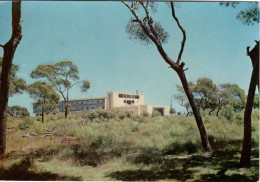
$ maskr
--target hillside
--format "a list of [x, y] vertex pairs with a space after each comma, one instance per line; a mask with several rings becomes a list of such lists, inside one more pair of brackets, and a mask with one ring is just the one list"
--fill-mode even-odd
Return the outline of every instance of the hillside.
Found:
[[253, 112], [252, 119], [253, 130], [252, 167], [248, 169], [241, 169], [237, 168], [239, 162], [242, 145], [243, 133], [243, 113], [237, 113], [228, 120], [223, 116], [217, 117], [202, 113], [205, 124], [213, 150], [213, 153], [204, 153], [201, 146], [199, 133], [193, 116], [186, 117], [182, 115], [165, 117], [160, 116], [148, 117], [139, 117], [123, 112], [110, 112], [99, 110], [90, 112], [71, 113], [66, 121], [62, 114], [46, 116], [45, 122], [41, 124], [41, 117], [30, 117], [23, 119], [8, 117], [7, 144], [6, 160], [0, 161], [0, 180], [7, 180], [129, 180], [138, 180], [205, 181], [257, 181], [259, 174], [259, 128], [258, 124], [259, 116], [257, 109]]

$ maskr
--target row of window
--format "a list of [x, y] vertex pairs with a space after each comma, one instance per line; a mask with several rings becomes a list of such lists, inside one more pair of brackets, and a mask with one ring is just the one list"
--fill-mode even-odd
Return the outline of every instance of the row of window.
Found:
[[[95, 109], [105, 109], [105, 107], [103, 106], [93, 106], [91, 107], [74, 107], [70, 110], [73, 111], [85, 111]], [[64, 112], [65, 110], [65, 108], [60, 109], [61, 112]]]
[[134, 100], [124, 100], [124, 103], [126, 103], [130, 105], [134, 103]]
[[[33, 113], [41, 113], [43, 111], [40, 109], [35, 109], [34, 108]], [[45, 110], [45, 113], [53, 112], [52, 111], [48, 110]]]
[[[70, 101], [69, 104], [74, 105], [78, 105], [93, 104], [103, 104], [104, 102], [104, 100], [88, 100], [86, 101]], [[66, 104], [64, 103], [66, 102], [62, 102], [58, 105], [62, 105], [61, 106]]]
[[121, 98], [126, 98], [139, 99], [139, 95], [134, 95], [122, 94], [118, 94], [118, 97]]

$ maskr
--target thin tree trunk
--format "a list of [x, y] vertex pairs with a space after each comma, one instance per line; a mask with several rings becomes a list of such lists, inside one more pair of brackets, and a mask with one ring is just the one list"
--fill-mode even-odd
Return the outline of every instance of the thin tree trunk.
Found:
[[44, 122], [44, 118], [45, 106], [44, 108], [45, 102], [45, 98], [43, 99], [42, 108], [42, 123]]
[[65, 110], [65, 119], [67, 119], [68, 111], [68, 101], [66, 101]]
[[253, 48], [251, 52], [248, 53], [252, 61], [253, 65], [253, 69], [250, 83], [248, 93], [247, 101], [245, 110], [244, 115], [244, 138], [242, 152], [240, 162], [240, 167], [244, 167], [249, 168], [250, 166], [251, 146], [252, 142], [251, 141], [252, 130], [251, 125], [251, 116], [256, 87], [258, 83], [259, 77], [259, 43], [257, 43], [257, 45]]
[[44, 108], [42, 104], [42, 124], [44, 121]]
[[176, 62], [170, 59], [170, 58], [166, 53], [163, 48], [157, 34], [152, 25], [153, 21], [149, 14], [149, 12], [147, 8], [143, 3], [144, 2], [140, 1], [136, 4], [136, 8], [138, 5], [138, 3], [140, 3], [144, 9], [145, 10], [146, 18], [148, 18], [148, 25], [150, 26], [146, 26], [143, 21], [139, 18], [136, 12], [136, 9], [131, 7], [126, 3], [123, 0], [123, 2], [133, 14], [140, 26], [143, 30], [146, 35], [153, 41], [156, 46], [158, 51], [166, 63], [170, 65], [171, 68], [177, 72], [180, 78], [186, 94], [190, 104], [200, 133], [203, 147], [206, 152], [210, 152], [211, 148], [208, 139], [204, 125], [198, 109], [193, 99], [193, 96], [189, 88], [183, 68], [184, 68], [185, 63], [181, 61], [182, 54], [184, 49], [186, 38], [186, 34], [184, 28], [183, 28], [175, 14], [174, 6], [172, 1], [171, 4], [172, 15], [174, 19], [174, 20], [177, 24], [183, 35], [183, 39], [181, 43], [181, 48], [178, 55]]
[[193, 101], [193, 96], [189, 88], [187, 80], [185, 74], [183, 70], [178, 70], [177, 72], [180, 78], [185, 92], [189, 101], [189, 103], [192, 109], [197, 125], [198, 128], [200, 133], [202, 144], [203, 147], [206, 152], [211, 152], [211, 147], [207, 136], [205, 127], [203, 123], [202, 118], [200, 114], [199, 110], [195, 104], [194, 99]]
[[9, 41], [3, 46], [2, 46], [4, 50], [2, 65], [1, 79], [0, 88], [0, 158], [3, 158], [5, 153], [6, 145], [6, 132], [7, 110], [8, 102], [9, 90], [10, 80], [12, 63], [15, 51], [22, 37], [21, 31], [22, 29], [20, 24], [21, 20], [21, 2], [20, 0], [16, 2], [14, 0], [12, 3], [12, 35]]

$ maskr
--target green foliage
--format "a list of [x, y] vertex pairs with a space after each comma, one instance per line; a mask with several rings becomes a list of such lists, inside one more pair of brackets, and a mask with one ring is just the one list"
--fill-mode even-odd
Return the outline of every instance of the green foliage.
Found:
[[[126, 32], [131, 40], [136, 40], [145, 45], [151, 44], [153, 42], [158, 42], [159, 44], [166, 43], [167, 43], [169, 35], [166, 31], [162, 26], [160, 22], [156, 21], [155, 22], [151, 15], [156, 13], [158, 4], [155, 2], [141, 2], [133, 1], [130, 5], [124, 2], [124, 3], [127, 7], [131, 9], [131, 11], [135, 18], [131, 18], [128, 23], [126, 27]], [[142, 15], [142, 17], [140, 16], [139, 18], [139, 15]], [[139, 11], [140, 13], [137, 15]]]
[[[139, 41], [145, 45], [151, 44], [152, 43], [151, 39], [147, 36], [147, 32], [146, 34], [143, 29], [138, 23], [133, 21], [134, 20], [130, 20], [127, 25], [126, 28], [126, 32], [131, 40], [135, 40]], [[163, 28], [160, 23], [161, 22], [155, 22], [153, 25], [156, 33], [161, 43], [167, 43], [169, 35]], [[151, 32], [151, 30], [147, 27], [149, 27], [147, 21], [145, 21], [145, 24], [149, 31], [150, 34]]]
[[[17, 78], [17, 76], [16, 75], [19, 70], [19, 67], [17, 65], [13, 64], [12, 66], [11, 73], [11, 77], [10, 90], [10, 94], [11, 96], [15, 94], [21, 94], [25, 89], [26, 91], [27, 86], [25, 81], [21, 78]], [[0, 55], [0, 74], [2, 71], [2, 59], [3, 59]], [[1, 74], [0, 76], [1, 78]]]
[[176, 114], [176, 110], [174, 108], [170, 108], [170, 114], [173, 114], [171, 115]]
[[234, 112], [234, 108], [230, 105], [226, 105], [221, 111], [221, 115], [223, 116], [228, 120], [233, 120]]
[[[65, 60], [52, 64], [45, 64], [39, 65], [36, 69], [32, 71], [31, 76], [32, 78], [45, 80], [58, 92], [59, 92], [66, 103], [65, 108], [66, 111], [68, 111], [69, 93], [70, 89], [74, 86], [79, 84], [82, 92], [87, 92], [87, 91], [90, 87], [90, 82], [86, 80], [79, 81], [79, 74], [77, 66], [71, 61], [69, 60]], [[67, 117], [66, 112], [65, 113], [65, 117]]]
[[24, 122], [19, 123], [18, 128], [21, 130], [25, 130], [31, 127], [34, 123], [33, 119], [31, 118], [26, 118], [22, 121]]
[[[55, 115], [47, 115], [45, 123], [37, 122], [37, 117], [32, 117], [27, 119], [8, 117], [8, 128], [12, 127], [8, 134], [8, 147], [7, 157], [0, 165], [12, 159], [20, 166], [19, 159], [29, 156], [35, 158], [35, 165], [44, 171], [51, 171], [60, 175], [69, 174], [80, 177], [85, 180], [93, 179], [102, 180], [127, 180], [131, 179], [136, 180], [173, 180], [186, 181], [189, 179], [192, 181], [209, 181], [216, 178], [216, 173], [226, 169], [225, 175], [221, 178], [217, 174], [218, 180], [229, 179], [232, 181], [238, 178], [231, 178], [228, 174], [233, 173], [240, 174], [245, 179], [256, 179], [251, 176], [256, 176], [258, 169], [259, 114], [258, 110], [253, 110], [252, 115], [252, 165], [255, 167], [245, 170], [236, 168], [238, 163], [243, 141], [243, 112], [234, 113], [231, 120], [228, 120], [223, 116], [218, 117], [214, 115], [209, 116], [206, 111], [202, 111], [202, 114], [212, 147], [212, 153], [206, 154], [202, 152], [203, 150], [200, 143], [200, 136], [197, 131], [196, 123], [193, 117], [178, 116], [162, 117], [135, 117], [130, 115], [122, 120], [119, 118], [128, 114], [121, 111], [114, 111], [110, 112], [102, 110], [97, 110], [92, 122], [89, 121], [89, 117], [90, 112], [78, 112], [72, 113], [65, 121], [63, 115], [59, 113]], [[41, 134], [45, 131], [44, 128], [52, 129], [56, 131], [65, 126], [73, 126], [68, 128], [56, 136], [42, 138]], [[34, 132], [39, 135], [32, 138], [21, 138], [22, 131], [18, 128], [25, 129], [26, 127], [26, 132]], [[61, 139], [68, 136], [75, 139], [69, 143], [60, 143]], [[84, 124], [76, 127], [75, 123], [84, 120], [88, 121]], [[1, 177], [8, 172], [1, 169]], [[117, 173], [112, 179], [107, 175]], [[12, 166], [13, 162], [9, 162], [7, 166]], [[35, 171], [31, 167], [29, 171]], [[99, 176], [95, 175], [98, 171]], [[187, 174], [190, 174], [187, 179]]]
[[190, 141], [186, 141], [183, 143], [177, 142], [179, 141], [174, 141], [174, 142], [166, 146], [164, 150], [163, 149], [164, 154], [168, 155], [172, 154], [176, 155], [177, 154], [181, 154], [185, 153], [190, 154], [198, 152], [198, 150], [200, 150], [199, 144], [198, 143], [194, 143]]
[[[233, 115], [231, 111], [239, 112], [245, 108], [246, 97], [244, 91], [238, 85], [229, 83], [223, 84], [218, 85], [214, 84], [212, 80], [208, 78], [200, 78], [194, 83], [190, 82], [189, 85], [191, 91], [192, 91], [195, 102], [198, 108], [205, 110], [209, 110], [210, 115], [213, 111], [218, 116], [220, 109], [228, 119]], [[182, 87], [177, 85], [178, 94], [174, 96], [186, 109], [187, 113], [190, 113], [190, 106], [188, 100]]]
[[153, 117], [158, 117], [163, 115], [158, 111], [154, 110], [156, 111], [153, 111], [152, 116]]
[[10, 106], [9, 108], [8, 106], [7, 112], [8, 116], [13, 116], [18, 118], [22, 118], [29, 117], [30, 115], [30, 114], [27, 109], [27, 108], [19, 106]]
[[42, 111], [43, 111], [43, 113], [47, 112], [51, 112], [58, 107], [57, 106], [60, 96], [55, 92], [52, 86], [41, 81], [38, 81], [28, 86], [28, 92], [32, 98], [36, 100], [37, 101], [33, 104]]
[[258, 2], [255, 2], [253, 3], [246, 9], [239, 12], [237, 16], [237, 20], [238, 18], [243, 24], [248, 25], [254, 25], [254, 23], [259, 23], [259, 9]]
[[[239, 12], [236, 18], [240, 20], [244, 25], [254, 25], [254, 23], [259, 23], [259, 7], [258, 2], [247, 2], [248, 7], [244, 9]], [[220, 5], [225, 5], [226, 7], [231, 6], [234, 8], [235, 8], [241, 3], [239, 2], [221, 2]]]

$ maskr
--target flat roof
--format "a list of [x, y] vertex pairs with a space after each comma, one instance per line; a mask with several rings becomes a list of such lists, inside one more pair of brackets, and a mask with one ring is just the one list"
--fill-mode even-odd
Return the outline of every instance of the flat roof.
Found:
[[[80, 101], [93, 100], [100, 99], [104, 99], [107, 97], [94, 97], [92, 98], [88, 98], [74, 99], [69, 99], [69, 103], [71, 101]], [[59, 102], [64, 102], [64, 100], [60, 100]]]
[[111, 91], [106, 93], [115, 93], [122, 94], [135, 95], [142, 95], [144, 94], [136, 93], [127, 93], [121, 92]]

